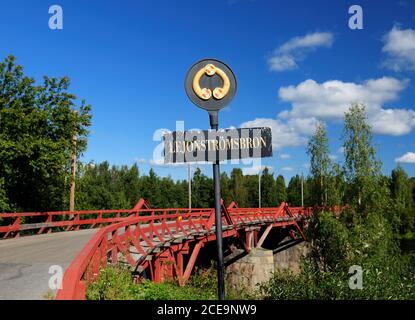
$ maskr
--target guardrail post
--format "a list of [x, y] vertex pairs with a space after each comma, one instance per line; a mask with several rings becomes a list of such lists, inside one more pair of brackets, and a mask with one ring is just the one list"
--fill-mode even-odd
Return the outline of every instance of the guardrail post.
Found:
[[17, 229], [15, 236], [15, 238], [19, 238], [20, 236], [20, 231], [21, 219], [20, 215], [19, 215], [16, 220], [15, 222]]

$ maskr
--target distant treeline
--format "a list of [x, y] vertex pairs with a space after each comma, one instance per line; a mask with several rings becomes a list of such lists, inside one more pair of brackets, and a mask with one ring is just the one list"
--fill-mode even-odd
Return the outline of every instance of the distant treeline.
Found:
[[[152, 168], [148, 175], [140, 175], [138, 166], [135, 164], [130, 167], [126, 166], [110, 166], [108, 162], [96, 164], [80, 164], [76, 187], [76, 209], [107, 209], [120, 208], [127, 209], [132, 208], [140, 198], [144, 198], [150, 206], [155, 208], [178, 207], [185, 208], [189, 206], [188, 193], [189, 189], [187, 180], [174, 180], [170, 177], [158, 177]], [[227, 205], [235, 199], [239, 206], [248, 207], [258, 207], [258, 186], [258, 175], [243, 175], [242, 169], [234, 168], [229, 176], [225, 171], [221, 175], [222, 197]], [[269, 172], [268, 168], [264, 168], [261, 177], [262, 199], [262, 206], [268, 207], [277, 206], [288, 199], [297, 204], [301, 203], [300, 181], [297, 176], [298, 185], [294, 177], [287, 191], [284, 177], [280, 175], [275, 179], [273, 174]], [[191, 206], [197, 208], [213, 207], [213, 179], [202, 173], [201, 169], [197, 168], [192, 176], [191, 185]]]
[[[141, 175], [137, 164], [130, 166], [112, 166], [107, 161], [97, 164], [91, 163], [78, 165], [78, 175], [76, 183], [76, 199], [75, 206], [77, 210], [116, 209], [131, 209], [140, 198], [144, 198], [151, 207], [158, 208], [178, 207], [187, 208], [189, 204], [188, 197], [188, 180], [174, 180], [170, 177], [159, 177], [152, 168], [148, 175]], [[267, 167], [261, 173], [261, 207], [277, 207], [283, 202], [287, 202], [292, 206], [301, 206], [301, 175], [296, 175], [291, 178], [287, 185], [282, 175], [275, 176]], [[259, 207], [259, 196], [258, 175], [244, 175], [241, 169], [235, 167], [229, 175], [224, 171], [221, 176], [222, 197], [227, 205], [234, 201], [241, 207]], [[213, 179], [202, 173], [201, 169], [197, 168], [193, 174], [191, 183], [192, 187], [192, 207], [197, 208], [213, 207]], [[391, 177], [384, 177], [393, 198], [399, 197], [403, 187], [407, 192], [407, 200], [411, 205], [415, 198], [415, 178], [408, 178], [403, 168], [399, 166], [392, 171]], [[336, 175], [332, 176], [327, 194], [327, 200], [322, 203], [327, 206], [342, 205], [346, 190], [346, 183], [341, 171]], [[313, 206], [321, 202], [315, 192], [315, 179], [311, 176], [303, 178], [304, 206]], [[410, 217], [404, 218], [410, 226], [413, 222], [413, 211], [402, 210]], [[340, 166], [335, 165], [336, 170], [340, 170]]]

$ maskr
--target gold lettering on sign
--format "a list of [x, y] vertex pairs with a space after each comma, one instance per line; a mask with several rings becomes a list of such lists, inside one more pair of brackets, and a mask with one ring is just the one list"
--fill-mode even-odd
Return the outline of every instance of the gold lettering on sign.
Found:
[[252, 142], [252, 138], [248, 138], [248, 144], [249, 148], [253, 148]]
[[181, 154], [195, 152], [218, 151], [222, 151], [240, 149], [256, 149], [268, 146], [265, 138], [261, 137], [256, 137], [252, 138], [248, 137], [240, 138], [236, 138], [219, 136], [217, 139], [207, 139], [187, 141], [188, 140], [182, 141], [184, 140], [169, 141], [166, 145], [166, 149], [171, 153]]
[[219, 150], [225, 150], [226, 148], [226, 140], [225, 142], [224, 138], [220, 138], [219, 143]]
[[215, 151], [219, 150], [219, 148], [218, 144], [219, 144], [218, 140], [214, 140]]
[[[187, 141], [186, 144], [186, 151], [188, 152], [192, 152], [194, 147], [193, 148], [193, 143], [191, 141]], [[191, 149], [190, 147], [191, 145]]]

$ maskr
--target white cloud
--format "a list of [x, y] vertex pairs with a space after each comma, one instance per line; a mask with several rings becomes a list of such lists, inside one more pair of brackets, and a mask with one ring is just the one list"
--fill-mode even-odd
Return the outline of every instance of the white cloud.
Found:
[[410, 163], [415, 164], [415, 153], [413, 152], [407, 152], [407, 153], [400, 157], [395, 159], [396, 162], [403, 163]]
[[334, 35], [328, 32], [317, 32], [315, 33], [308, 34], [302, 37], [295, 37], [291, 39], [282, 45], [278, 50], [280, 52], [289, 53], [295, 50], [302, 49], [307, 49], [319, 47], [330, 47], [334, 40]]
[[366, 104], [368, 110], [373, 109], [377, 109], [385, 102], [396, 100], [399, 92], [403, 90], [409, 84], [407, 80], [400, 80], [388, 77], [384, 77], [377, 79], [369, 79], [362, 84], [358, 84], [351, 82], [344, 82], [337, 80], [327, 81], [321, 84], [311, 79], [306, 80], [296, 86], [281, 87], [279, 90], [279, 96], [282, 101], [290, 102], [293, 105], [291, 111], [279, 114], [284, 118], [291, 117], [297, 118], [300, 117], [317, 117], [323, 119], [337, 119], [342, 118], [353, 102]]
[[272, 172], [274, 171], [274, 168], [272, 166], [268, 166], [256, 165], [258, 166], [246, 167], [242, 168], [243, 174], [246, 175], [257, 175], [258, 173], [266, 168], [268, 168], [269, 171]]
[[329, 159], [333, 161], [336, 160], [337, 160], [338, 156], [333, 154], [330, 154], [329, 157]]
[[396, 136], [402, 135], [410, 133], [415, 126], [415, 111], [411, 110], [401, 109], [381, 109], [377, 112], [372, 114], [369, 119], [376, 133], [381, 134]]
[[307, 138], [303, 135], [313, 131], [317, 123], [317, 119], [291, 119], [285, 123], [280, 119], [261, 118], [257, 118], [257, 119], [250, 121], [242, 123], [240, 127], [270, 127], [272, 131], [273, 146], [277, 149], [289, 146], [298, 146], [303, 145], [307, 142]]
[[401, 30], [398, 26], [394, 26], [388, 33], [384, 35], [383, 39], [384, 43], [382, 50], [387, 55], [387, 59], [384, 61], [384, 65], [389, 68], [395, 71], [410, 70], [415, 71], [415, 29], [409, 29]]
[[280, 158], [284, 160], [286, 159], [290, 159], [291, 156], [289, 154], [283, 153], [281, 155], [280, 153]]
[[157, 158], [155, 159], [150, 159], [149, 162], [150, 166], [163, 167], [163, 168], [176, 167], [181, 167], [186, 166], [187, 168], [188, 164], [186, 163], [166, 163], [164, 162], [164, 158]]
[[[271, 127], [273, 139], [273, 148], [278, 149], [291, 146], [298, 146], [306, 144], [309, 136], [313, 134], [318, 121], [335, 121], [343, 119], [345, 114], [353, 103], [363, 103], [366, 107], [368, 122], [372, 127], [375, 134], [398, 136], [410, 133], [415, 127], [415, 111], [410, 109], [396, 108], [384, 108], [385, 103], [398, 100], [400, 92], [408, 86], [410, 80], [401, 80], [391, 77], [384, 77], [376, 79], [369, 79], [361, 83], [345, 82], [338, 80], [332, 80], [321, 83], [311, 79], [306, 80], [295, 86], [282, 87], [278, 90], [280, 99], [291, 104], [291, 109], [280, 112], [275, 119], [269, 118], [260, 118], [242, 123], [240, 127]], [[339, 149], [338, 153], [342, 153], [342, 149]]]
[[289, 166], [284, 166], [286, 167], [282, 167], [281, 170], [284, 171], [294, 171], [294, 169], [293, 168]]
[[147, 160], [143, 158], [135, 158], [134, 161], [140, 164], [148, 163], [147, 162]]
[[344, 147], [342, 146], [338, 148], [340, 149], [337, 150], [338, 153], [343, 154], [344, 152]]
[[276, 71], [278, 72], [288, 70], [293, 70], [298, 68], [298, 66], [296, 62], [294, 57], [289, 55], [274, 55], [268, 60], [270, 67], [271, 71]]
[[298, 68], [298, 62], [303, 60], [308, 52], [312, 51], [319, 47], [330, 47], [334, 41], [334, 37], [332, 33], [326, 32], [314, 32], [301, 37], [294, 37], [282, 45], [274, 51], [273, 55], [269, 58], [268, 62], [272, 71], [277, 71], [292, 70]]
[[298, 117], [300, 118], [292, 118], [288, 120], [288, 126], [294, 130], [302, 134], [309, 135], [313, 134], [319, 121], [314, 117], [306, 118], [302, 117]]
[[[329, 120], [342, 119], [352, 103], [363, 103], [366, 107], [369, 123], [372, 125], [374, 133], [398, 136], [409, 133], [415, 126], [415, 111], [408, 109], [386, 109], [382, 106], [387, 102], [393, 101], [399, 99], [399, 93], [408, 86], [409, 80], [400, 80], [390, 77], [384, 77], [377, 79], [369, 79], [360, 84], [359, 83], [347, 82], [336, 80], [327, 81], [323, 83], [318, 83], [311, 79], [306, 80], [296, 86], [281, 87], [279, 90], [279, 96], [281, 100], [291, 103], [292, 107], [291, 110], [285, 110], [279, 114], [279, 119], [287, 119], [290, 123], [307, 121], [314, 122], [318, 119]], [[313, 126], [304, 126], [313, 131]], [[313, 132], [307, 132], [309, 135]]]

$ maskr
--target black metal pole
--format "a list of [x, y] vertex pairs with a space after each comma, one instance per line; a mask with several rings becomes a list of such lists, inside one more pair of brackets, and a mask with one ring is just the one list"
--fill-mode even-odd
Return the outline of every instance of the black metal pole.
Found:
[[[217, 255], [218, 253], [217, 262], [218, 290], [218, 299], [224, 301], [225, 297], [224, 268], [223, 253], [222, 224], [221, 201], [220, 173], [219, 159], [213, 165], [214, 191], [215, 217], [216, 234], [217, 244]], [[210, 121], [211, 129], [218, 130], [218, 111], [208, 113], [210, 116]]]

